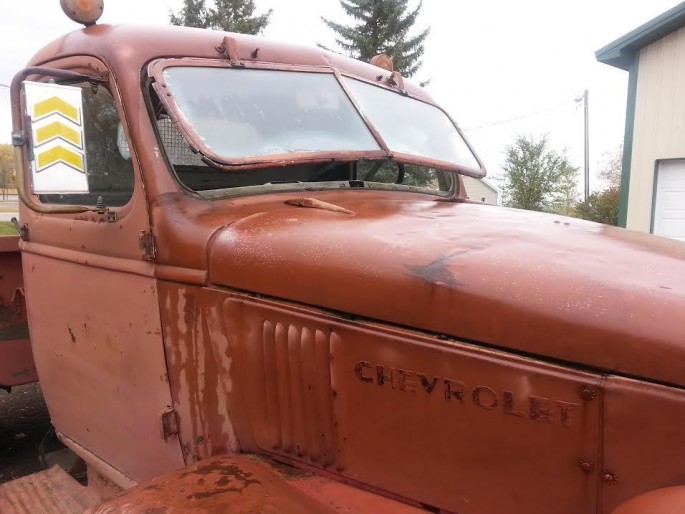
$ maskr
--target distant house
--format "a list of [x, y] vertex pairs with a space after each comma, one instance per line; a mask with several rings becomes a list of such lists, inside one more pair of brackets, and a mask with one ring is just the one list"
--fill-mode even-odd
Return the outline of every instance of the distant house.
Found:
[[493, 205], [501, 205], [501, 191], [485, 179], [480, 179], [464, 176], [462, 176], [467, 196], [470, 200]]
[[685, 1], [675, 7], [597, 51], [596, 56], [599, 61], [629, 72], [629, 79], [619, 220], [621, 226], [685, 241], [685, 58]]

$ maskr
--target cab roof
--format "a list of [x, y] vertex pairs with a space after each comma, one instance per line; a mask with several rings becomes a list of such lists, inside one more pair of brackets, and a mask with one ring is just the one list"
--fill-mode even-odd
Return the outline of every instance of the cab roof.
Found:
[[[29, 62], [30, 66], [43, 65], [52, 60], [79, 55], [89, 55], [99, 58], [109, 65], [115, 74], [120, 75], [134, 71], [138, 77], [146, 64], [155, 59], [189, 57], [216, 59], [223, 57], [218, 48], [227, 36], [237, 41], [241, 61], [271, 63], [278, 65], [288, 65], [332, 67], [374, 82], [389, 77], [390, 73], [381, 68], [315, 47], [308, 47], [273, 41], [256, 36], [185, 27], [163, 26], [94, 25], [67, 34], [45, 46]], [[435, 103], [424, 89], [406, 79], [403, 88], [412, 95], [430, 103]]]

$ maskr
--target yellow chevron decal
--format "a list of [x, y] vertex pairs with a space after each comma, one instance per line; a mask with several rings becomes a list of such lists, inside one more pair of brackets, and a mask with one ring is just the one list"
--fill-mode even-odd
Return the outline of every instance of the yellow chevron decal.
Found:
[[80, 124], [79, 108], [71, 104], [60, 98], [54, 96], [39, 102], [34, 105], [34, 120], [55, 112], [62, 115], [78, 124]]
[[55, 138], [60, 138], [75, 145], [81, 149], [82, 143], [80, 131], [74, 129], [60, 121], [55, 121], [36, 130], [36, 146]]
[[37, 155], [37, 171], [41, 171], [48, 167], [61, 162], [81, 172], [84, 172], [84, 160], [83, 155], [67, 147], [61, 146], [56, 146]]

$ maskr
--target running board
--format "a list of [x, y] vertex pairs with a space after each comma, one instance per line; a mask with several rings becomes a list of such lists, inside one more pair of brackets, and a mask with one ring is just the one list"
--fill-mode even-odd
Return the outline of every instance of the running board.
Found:
[[93, 492], [82, 486], [59, 466], [55, 466], [50, 469], [11, 481], [0, 485], [0, 514], [81, 514], [85, 510], [98, 504], [100, 500]]

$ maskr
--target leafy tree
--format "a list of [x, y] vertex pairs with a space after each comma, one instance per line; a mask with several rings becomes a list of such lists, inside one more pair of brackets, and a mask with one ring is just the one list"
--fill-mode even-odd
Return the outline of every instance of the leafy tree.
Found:
[[618, 225], [619, 200], [620, 196], [620, 188], [616, 187], [611, 187], [599, 192], [594, 192], [589, 195], [588, 199], [578, 204], [575, 210], [575, 216], [584, 219], [610, 225]]
[[605, 181], [607, 187], [601, 191], [592, 193], [587, 200], [579, 203], [576, 207], [575, 216], [592, 221], [612, 225], [618, 225], [618, 220], [623, 149], [621, 145], [614, 153], [607, 156], [603, 166], [599, 173], [599, 177]]
[[14, 166], [14, 150], [11, 144], [0, 144], [0, 195], [3, 199], [7, 199], [8, 189], [16, 188], [16, 180]]
[[422, 10], [422, 0], [418, 4], [414, 9], [409, 9], [408, 0], [339, 0], [340, 4], [347, 15], [353, 19], [351, 24], [345, 25], [322, 17], [323, 22], [334, 31], [336, 45], [347, 55], [367, 62], [378, 53], [386, 53], [392, 58], [395, 69], [404, 75], [410, 77], [417, 73], [422, 64], [421, 58], [424, 53], [424, 43], [430, 31], [429, 27], [413, 36], [409, 34]]
[[255, 2], [251, 0], [214, 0], [212, 7], [208, 7], [205, 0], [184, 0], [183, 6], [177, 14], [170, 12], [170, 23], [176, 25], [219, 30], [249, 34], [259, 34], [265, 29], [270, 20], [272, 9], [261, 15], [255, 15]]
[[513, 144], [505, 149], [506, 157], [503, 167], [505, 174], [501, 182], [504, 204], [511, 207], [539, 211], [570, 213], [572, 205], [575, 201], [578, 169], [571, 165], [564, 153], [559, 153], [549, 148], [547, 136], [537, 140], [531, 137], [518, 136]]

